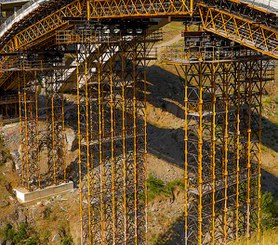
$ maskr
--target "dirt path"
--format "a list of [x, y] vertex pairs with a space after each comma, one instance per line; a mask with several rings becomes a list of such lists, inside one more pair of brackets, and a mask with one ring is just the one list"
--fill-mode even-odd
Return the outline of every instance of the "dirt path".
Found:
[[166, 42], [162, 42], [155, 45], [154, 47], [158, 49], [158, 51], [162, 50], [160, 49], [166, 46], [169, 46], [177, 42], [182, 39], [182, 37], [180, 33], [178, 35], [174, 36], [174, 38]]

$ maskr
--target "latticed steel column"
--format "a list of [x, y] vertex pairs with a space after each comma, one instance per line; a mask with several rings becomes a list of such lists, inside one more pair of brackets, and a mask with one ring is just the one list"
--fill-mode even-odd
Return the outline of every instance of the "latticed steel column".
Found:
[[146, 174], [146, 122], [145, 111], [146, 97], [145, 93], [146, 85], [145, 65], [151, 56], [150, 47], [156, 40], [155, 36], [135, 35], [135, 29], [132, 36], [122, 33], [107, 36], [103, 30], [97, 31], [97, 36], [93, 31], [90, 38], [85, 39], [81, 37], [82, 42], [77, 45], [77, 67], [76, 72], [77, 86], [79, 161], [80, 209], [82, 228], [82, 244], [146, 244], [146, 199], [147, 193]]
[[61, 90], [63, 82], [63, 71], [58, 68], [56, 70], [54, 65], [53, 69], [44, 74], [45, 84], [45, 102], [46, 124], [46, 129], [44, 137], [44, 145], [46, 146], [47, 154], [47, 169], [43, 175], [42, 186], [45, 187], [54, 184], [56, 185], [62, 182], [66, 181], [66, 173], [65, 150], [65, 141], [64, 108], [64, 104], [63, 91]]
[[242, 166], [241, 164], [242, 174], [246, 177], [240, 183], [239, 188], [240, 186], [241, 196], [245, 198], [240, 198], [241, 214], [240, 220], [239, 222], [242, 227], [242, 234], [246, 234], [249, 238], [252, 233], [258, 229], [260, 232], [260, 209], [261, 187], [261, 161], [262, 163], [261, 154], [261, 142], [262, 124], [261, 120], [262, 98], [263, 89], [266, 82], [274, 80], [273, 69], [273, 63], [267, 59], [254, 59], [241, 63], [241, 80], [242, 86], [241, 99], [242, 103], [240, 120], [241, 124], [240, 128], [242, 137]]
[[[262, 90], [265, 82], [273, 79], [272, 68], [272, 62], [267, 58], [253, 51], [237, 46], [232, 46], [226, 41], [197, 32], [188, 32], [185, 36], [185, 46], [179, 52], [177, 47], [167, 49], [162, 55], [165, 63], [175, 65], [185, 83], [184, 88], [185, 119], [184, 124], [185, 160], [184, 171], [185, 193], [184, 213], [185, 217], [185, 244], [226, 244], [230, 241], [245, 235], [249, 236], [256, 231], [260, 223], [261, 173], [261, 107]], [[191, 43], [197, 39], [199, 46], [194, 47]], [[215, 45], [221, 42], [221, 46]], [[201, 45], [205, 42], [206, 46]]]
[[21, 176], [22, 182], [22, 186], [29, 190], [40, 187], [40, 180], [41, 176], [40, 171], [40, 167], [38, 161], [39, 159], [38, 140], [38, 82], [37, 78], [36, 73], [32, 72], [27, 72], [24, 67], [23, 68], [19, 75], [19, 93], [18, 91], [19, 99], [19, 108], [20, 130], [20, 166], [19, 171]]

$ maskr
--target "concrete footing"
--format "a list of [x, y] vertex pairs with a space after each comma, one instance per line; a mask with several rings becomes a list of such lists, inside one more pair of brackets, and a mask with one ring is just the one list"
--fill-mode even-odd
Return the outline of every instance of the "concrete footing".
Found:
[[72, 191], [73, 189], [73, 182], [69, 182], [67, 183], [63, 183], [59, 185], [55, 185], [47, 187], [43, 189], [38, 189], [33, 191], [29, 191], [24, 188], [19, 187], [19, 188], [14, 189], [16, 196], [19, 202], [23, 203], [27, 203], [32, 202], [39, 201], [46, 198], [57, 195]]

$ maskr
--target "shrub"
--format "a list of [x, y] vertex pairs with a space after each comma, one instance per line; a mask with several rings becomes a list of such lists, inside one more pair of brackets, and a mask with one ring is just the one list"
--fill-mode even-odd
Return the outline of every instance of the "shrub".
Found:
[[4, 240], [11, 242], [12, 244], [16, 244], [33, 245], [39, 244], [39, 240], [38, 235], [34, 231], [33, 229], [29, 227], [27, 223], [21, 223], [16, 231], [12, 226], [8, 224], [4, 229]]
[[149, 201], [153, 200], [155, 197], [160, 196], [162, 195], [167, 196], [173, 195], [173, 192], [175, 188], [184, 186], [181, 180], [176, 180], [166, 183], [162, 180], [156, 177], [152, 174], [151, 173], [148, 179], [148, 197]]
[[73, 245], [74, 244], [73, 239], [71, 235], [68, 235], [64, 237], [64, 239], [63, 237], [61, 241], [62, 245]]
[[262, 218], [262, 228], [267, 229], [272, 228], [278, 226], [278, 199], [273, 196], [270, 192], [266, 192], [264, 193], [263, 193], [261, 202]]

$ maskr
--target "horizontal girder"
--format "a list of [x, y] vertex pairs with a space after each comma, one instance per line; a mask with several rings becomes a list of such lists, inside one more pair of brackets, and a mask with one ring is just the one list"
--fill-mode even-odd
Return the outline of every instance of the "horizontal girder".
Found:
[[[7, 42], [3, 44], [0, 50], [0, 54], [6, 54], [15, 53], [19, 50], [27, 49], [35, 45], [39, 46], [41, 42], [53, 36], [55, 30], [61, 29], [70, 24], [70, 20], [91, 20], [131, 18], [171, 17], [186, 17], [194, 15], [201, 15], [204, 29], [249, 47], [272, 57], [278, 58], [277, 50], [278, 36], [278, 30], [274, 27], [271, 28], [265, 25], [252, 20], [246, 17], [241, 17], [233, 12], [232, 13], [221, 9], [221, 1], [215, 1], [215, 6], [211, 7], [211, 1], [183, 0], [96, 0], [75, 0], [24, 29], [14, 34]], [[1, 68], [8, 58], [3, 56], [0, 60], [0, 66]], [[225, 1], [229, 3], [235, 1]]]
[[111, 0], [107, 1], [103, 0], [104, 1], [90, 1], [90, 18], [93, 19], [111, 18], [140, 17], [146, 17], [169, 16], [182, 16], [187, 15], [193, 12], [193, 1], [185, 0], [181, 1], [171, 0]]
[[200, 4], [199, 9], [203, 25], [204, 30], [211, 32], [226, 38], [234, 41], [267, 55], [277, 59], [278, 57], [278, 32], [276, 29], [270, 28], [266, 26], [230, 13], [229, 12], [206, 6], [205, 4]]

